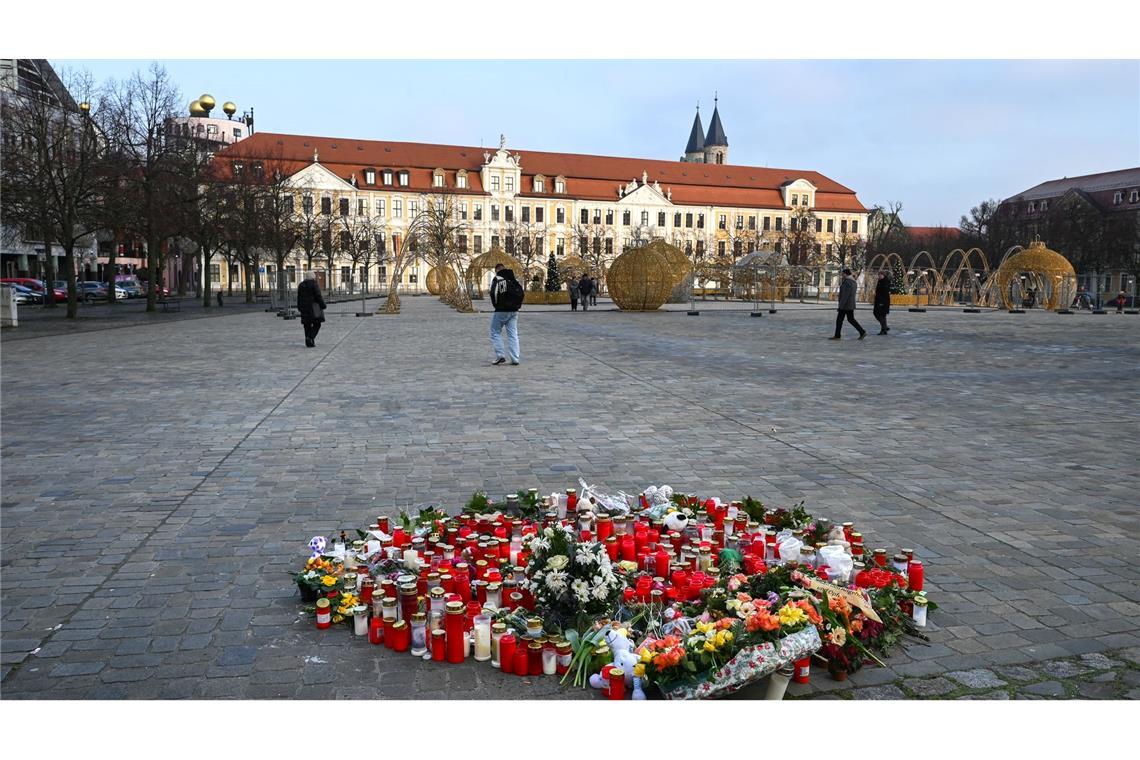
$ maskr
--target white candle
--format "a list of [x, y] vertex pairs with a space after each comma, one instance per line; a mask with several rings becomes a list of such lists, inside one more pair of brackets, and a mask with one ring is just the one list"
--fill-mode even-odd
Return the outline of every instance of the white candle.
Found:
[[403, 554], [404, 563], [407, 569], [414, 571], [418, 570], [419, 564], [418, 554], [415, 549], [406, 549]]
[[486, 615], [479, 615], [474, 618], [474, 659], [478, 661], [486, 661], [491, 659], [491, 632], [490, 628], [491, 620], [490, 616]]

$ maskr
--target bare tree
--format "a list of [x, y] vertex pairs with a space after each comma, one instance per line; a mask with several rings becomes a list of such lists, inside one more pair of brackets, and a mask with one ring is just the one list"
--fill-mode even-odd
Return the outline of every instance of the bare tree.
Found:
[[5, 138], [3, 143], [4, 189], [2, 196], [5, 221], [40, 231], [43, 237], [46, 256], [45, 301], [54, 305], [52, 243], [57, 242], [63, 249], [68, 288], [67, 318], [77, 317], [76, 252], [81, 245], [91, 246], [94, 242], [93, 233], [101, 228], [102, 218], [98, 204], [107, 191], [108, 173], [102, 158], [105, 141], [91, 112], [96, 93], [90, 76], [84, 73], [67, 77], [67, 89], [79, 96], [81, 105], [73, 111], [70, 104], [61, 104], [45, 93], [14, 93], [5, 98], [2, 115]]
[[902, 202], [889, 202], [886, 206], [877, 205], [872, 208], [868, 215], [866, 248], [869, 255], [896, 251], [903, 243], [905, 236], [905, 228], [901, 220]]
[[390, 282], [384, 312], [388, 314], [396, 314], [400, 312], [400, 300], [398, 288], [407, 267], [415, 258], [418, 247], [417, 237], [425, 232], [426, 221], [425, 212], [421, 210], [408, 220], [408, 224], [402, 234], [396, 233], [392, 235], [391, 255], [388, 259], [391, 263]]
[[[459, 236], [469, 233], [470, 227], [457, 211], [455, 195], [442, 191], [422, 197], [422, 207], [409, 225], [409, 238], [413, 227], [418, 242], [436, 270], [441, 288], [441, 299], [461, 312], [474, 312], [468, 291], [463, 285], [464, 258], [466, 254], [459, 244]], [[448, 269], [457, 274], [453, 281], [441, 274]], [[517, 241], [512, 241], [512, 247], [517, 247]]]

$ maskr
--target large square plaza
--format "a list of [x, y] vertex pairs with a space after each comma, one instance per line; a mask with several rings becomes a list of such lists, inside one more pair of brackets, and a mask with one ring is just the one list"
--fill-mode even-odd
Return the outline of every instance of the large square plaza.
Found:
[[700, 317], [687, 317], [683, 306], [651, 314], [621, 313], [604, 300], [590, 313], [538, 307], [521, 312], [522, 365], [490, 366], [487, 313], [461, 315], [430, 297], [405, 297], [403, 314], [359, 319], [352, 304], [335, 305], [314, 350], [303, 347], [300, 325], [258, 311], [201, 319], [155, 319], [146, 325], [3, 341], [3, 689], [5, 698], [577, 697], [551, 678], [522, 680], [473, 666], [439, 668], [363, 643], [344, 630], [315, 632], [290, 578], [311, 535], [333, 533], [412, 506], [439, 502], [454, 511], [478, 488], [496, 497], [529, 486], [548, 494], [584, 480], [633, 493], [653, 483], [729, 499], [750, 495], [777, 507], [804, 501], [814, 513], [868, 527], [875, 545], [912, 548], [926, 563], [929, 592], [941, 607], [930, 616], [929, 643], [904, 646], [881, 667], [867, 667], [843, 683], [820, 677], [791, 696], [1138, 697], [1140, 570], [1137, 566], [1140, 322], [1135, 316], [895, 311], [891, 335], [828, 342], [835, 312], [812, 304], [781, 306], [775, 315], [703, 307]]

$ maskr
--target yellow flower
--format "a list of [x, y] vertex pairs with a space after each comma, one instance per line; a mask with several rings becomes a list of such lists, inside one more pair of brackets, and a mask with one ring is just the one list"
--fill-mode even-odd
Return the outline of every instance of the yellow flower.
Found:
[[706, 652], [715, 652], [716, 648], [711, 641], [706, 641], [702, 649]]
[[634, 677], [644, 678], [645, 674], [645, 664], [639, 663], [634, 666], [633, 673]]
[[329, 587], [333, 586], [338, 581], [335, 577], [330, 575], [326, 575], [321, 578], [321, 582], [324, 586]]
[[784, 626], [790, 626], [799, 624], [806, 621], [807, 617], [802, 609], [790, 603], [779, 609], [778, 615], [780, 624]]
[[347, 608], [348, 607], [342, 606], [337, 609], [338, 614], [343, 615], [348, 615], [350, 610]]
[[343, 621], [343, 616], [339, 615], [334, 615], [333, 614], [331, 623], [339, 623]]
[[652, 655], [649, 649], [642, 649], [640, 653], [640, 662], [645, 663], [649, 663], [652, 659]]
[[730, 631], [723, 631], [726, 642], [732, 642], [733, 640], [733, 633]]

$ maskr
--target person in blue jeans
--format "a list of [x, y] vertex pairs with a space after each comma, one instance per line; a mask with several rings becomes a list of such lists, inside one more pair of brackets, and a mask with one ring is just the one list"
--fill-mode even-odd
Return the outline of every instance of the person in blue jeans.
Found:
[[[506, 362], [505, 354], [509, 352], [511, 365], [520, 365], [520, 349], [518, 333], [518, 312], [523, 302], [524, 292], [513, 271], [508, 268], [498, 270], [491, 286], [490, 295], [495, 311], [492, 317], [490, 332], [491, 343], [496, 356], [493, 366]], [[505, 352], [501, 332], [506, 327], [507, 337], [507, 349]]]

